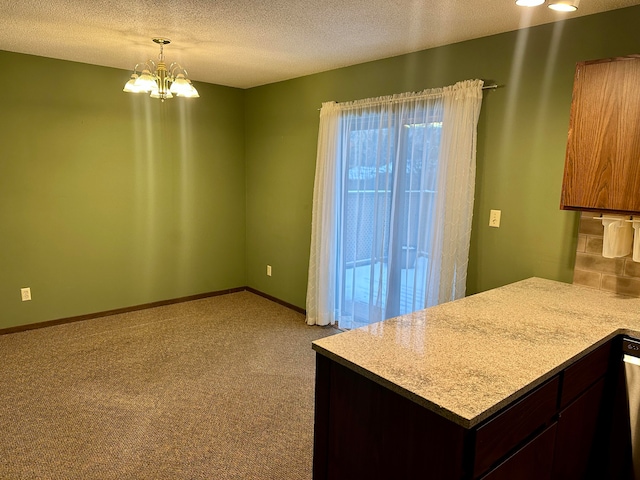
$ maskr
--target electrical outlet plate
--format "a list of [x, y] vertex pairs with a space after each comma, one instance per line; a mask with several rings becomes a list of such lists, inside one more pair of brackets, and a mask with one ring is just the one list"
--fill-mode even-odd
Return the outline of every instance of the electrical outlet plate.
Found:
[[21, 295], [22, 301], [30, 301], [31, 299], [31, 292], [29, 287], [25, 287], [27, 288], [21, 288]]

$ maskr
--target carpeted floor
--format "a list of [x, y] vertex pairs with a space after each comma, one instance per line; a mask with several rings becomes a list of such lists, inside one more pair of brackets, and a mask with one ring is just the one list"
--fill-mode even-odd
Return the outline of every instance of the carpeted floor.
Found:
[[329, 328], [305, 326], [304, 316], [247, 291], [195, 301], [25, 332], [0, 336], [0, 479], [311, 479], [315, 358], [310, 341], [338, 332]]

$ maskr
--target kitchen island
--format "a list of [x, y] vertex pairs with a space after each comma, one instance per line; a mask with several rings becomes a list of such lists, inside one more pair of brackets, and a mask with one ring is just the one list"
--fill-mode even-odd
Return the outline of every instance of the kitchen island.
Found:
[[[420, 478], [507, 478], [493, 472], [515, 454], [535, 441], [519, 458], [532, 457], [531, 463], [540, 466], [542, 457], [551, 457], [544, 469], [560, 469], [558, 454], [548, 453], [555, 450], [564, 424], [557, 422], [566, 408], [592, 387], [590, 408], [600, 411], [615, 400], [614, 390], [620, 390], [615, 373], [605, 376], [619, 362], [619, 347], [613, 342], [622, 335], [640, 338], [640, 299], [533, 277], [520, 282], [313, 342], [317, 357], [314, 479], [337, 478]], [[600, 416], [592, 421], [599, 434], [606, 419], [609, 433], [613, 416]]]

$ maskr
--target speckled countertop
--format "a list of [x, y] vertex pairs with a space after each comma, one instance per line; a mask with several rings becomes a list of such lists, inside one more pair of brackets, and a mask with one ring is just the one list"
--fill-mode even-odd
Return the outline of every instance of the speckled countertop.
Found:
[[588, 288], [537, 278], [526, 280], [434, 307], [314, 341], [314, 350], [384, 386], [467, 428], [473, 427], [501, 408], [562, 370], [567, 366], [616, 335], [623, 334], [640, 337], [640, 298], [626, 297]]

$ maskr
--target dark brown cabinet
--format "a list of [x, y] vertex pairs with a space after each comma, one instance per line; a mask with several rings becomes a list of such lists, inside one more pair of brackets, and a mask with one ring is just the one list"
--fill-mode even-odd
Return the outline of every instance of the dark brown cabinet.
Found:
[[480, 480], [541, 480], [551, 478], [552, 468], [552, 463], [554, 454], [557, 424], [554, 423], [533, 439], [522, 447]]
[[640, 212], [640, 55], [582, 62], [577, 65], [574, 82], [570, 121], [560, 208], [572, 210], [597, 210], [628, 214]]
[[610, 435], [610, 410], [609, 405], [613, 400], [615, 393], [612, 387], [616, 380], [615, 368], [616, 358], [611, 354], [620, 350], [614, 346], [619, 344], [618, 339], [600, 347], [569, 367], [561, 374], [562, 384], [553, 471], [553, 478], [559, 480], [580, 480], [610, 478], [603, 474], [607, 467], [606, 447], [607, 439]]
[[[557, 405], [559, 386], [559, 378], [557, 376], [502, 411], [476, 428], [476, 435], [474, 451], [474, 460], [473, 477], [475, 478], [481, 475], [494, 465], [498, 463], [512, 451], [524, 443], [534, 432], [538, 431], [551, 421], [557, 410]], [[510, 464], [518, 463], [511, 459]]]
[[612, 416], [619, 362], [613, 353], [619, 351], [615, 340], [597, 348], [546, 382], [472, 429], [466, 429], [336, 362], [318, 354], [316, 365], [316, 399], [313, 479], [320, 480], [428, 479], [489, 480], [511, 479], [560, 480], [602, 478], [619, 479], [606, 472], [612, 472], [607, 448], [613, 435]]
[[465, 449], [469, 441], [470, 431], [337, 363], [317, 353], [316, 360], [316, 382], [313, 479], [318, 480], [432, 479], [452, 480], [465, 478]]
[[600, 437], [598, 437], [598, 425], [604, 399], [604, 392], [605, 380], [602, 378], [559, 414], [553, 470], [553, 479], [572, 480], [601, 479], [602, 463], [601, 454], [605, 452], [598, 449]]

